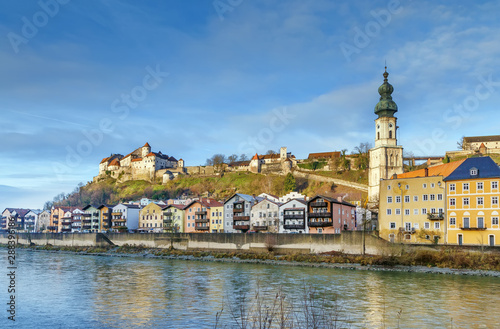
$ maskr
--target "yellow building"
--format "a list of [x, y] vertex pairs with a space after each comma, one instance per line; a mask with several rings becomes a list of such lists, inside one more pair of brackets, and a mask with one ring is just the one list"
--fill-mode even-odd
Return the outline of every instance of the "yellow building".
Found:
[[500, 211], [499, 204], [500, 192], [499, 188], [500, 180], [500, 169], [490, 157], [480, 157], [476, 158], [465, 159], [464, 163], [445, 179], [447, 192], [448, 218], [448, 243], [460, 245], [500, 245], [500, 230], [499, 223]]
[[185, 214], [184, 205], [173, 204], [169, 204], [163, 209], [164, 221], [164, 231], [168, 232], [172, 232], [172, 227], [175, 233], [185, 233], [184, 226], [184, 220]]
[[159, 233], [163, 232], [163, 210], [167, 206], [161, 206], [152, 202], [140, 210], [139, 215], [139, 226], [138, 230]]
[[379, 233], [382, 238], [392, 242], [415, 243], [437, 243], [441, 244], [445, 242], [446, 224], [445, 184], [443, 179], [457, 168], [464, 160], [450, 163], [396, 175], [393, 179], [382, 180], [380, 184], [379, 219]]
[[224, 232], [223, 219], [224, 219], [223, 212], [224, 205], [222, 204], [219, 206], [212, 206], [210, 209], [211, 213], [210, 232], [213, 233], [222, 233]]

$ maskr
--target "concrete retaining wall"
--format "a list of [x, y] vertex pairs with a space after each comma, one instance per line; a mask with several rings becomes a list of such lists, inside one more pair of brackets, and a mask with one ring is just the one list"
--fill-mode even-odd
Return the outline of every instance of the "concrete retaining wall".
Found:
[[[362, 250], [362, 232], [356, 231], [351, 231], [340, 234], [257, 234], [213, 233], [208, 234], [200, 233], [182, 233], [172, 234], [168, 233], [148, 234], [113, 233], [105, 235], [100, 233], [78, 234], [44, 233], [29, 234], [25, 233], [16, 234], [18, 243], [24, 245], [32, 243], [36, 245], [43, 245], [50, 244], [56, 246], [102, 246], [112, 244], [119, 246], [127, 245], [141, 245], [152, 248], [168, 248], [172, 246], [179, 250], [200, 249], [228, 251], [239, 250], [264, 251], [271, 247], [279, 252], [287, 252], [316, 253], [334, 251], [340, 251], [352, 254], [360, 254]], [[378, 237], [365, 233], [365, 243], [366, 253], [379, 255], [388, 243]], [[7, 234], [0, 234], [0, 243], [7, 244]]]

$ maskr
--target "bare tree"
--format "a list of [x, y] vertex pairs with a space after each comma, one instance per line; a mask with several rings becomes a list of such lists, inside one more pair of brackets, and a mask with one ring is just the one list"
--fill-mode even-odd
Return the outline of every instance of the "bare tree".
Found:
[[271, 155], [276, 154], [278, 153], [273, 150], [268, 150], [266, 153], [266, 155]]
[[354, 149], [352, 153], [357, 155], [356, 164], [357, 168], [362, 170], [366, 170], [369, 166], [369, 151], [371, 148], [371, 144], [368, 142], [364, 142], [366, 143], [361, 143], [357, 146]]
[[238, 156], [235, 154], [231, 154], [233, 155], [230, 155], [227, 159], [229, 163], [230, 164], [234, 164], [237, 160], [238, 162]]
[[465, 136], [462, 136], [459, 140], [458, 142], [457, 140], [457, 145], [458, 149], [463, 150], [465, 150], [467, 146], [465, 140]]
[[243, 154], [241, 154], [239, 160], [240, 161], [247, 161], [248, 159], [247, 155]]

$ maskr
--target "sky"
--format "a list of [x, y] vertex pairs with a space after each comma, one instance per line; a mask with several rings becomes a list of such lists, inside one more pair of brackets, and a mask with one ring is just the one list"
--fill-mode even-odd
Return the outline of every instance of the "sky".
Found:
[[347, 149], [350, 153], [359, 143], [374, 142], [376, 116], [373, 111], [379, 97], [377, 89], [382, 82], [385, 64], [394, 89], [393, 98], [398, 106], [398, 143], [414, 155], [443, 155], [447, 151], [456, 149], [461, 136], [498, 135], [500, 88], [500, 1], [460, 1], [236, 0], [194, 1], [168, 0], [135, 1], [113, 0], [0, 1], [0, 202], [0, 208], [11, 207], [38, 208], [61, 192], [69, 193], [81, 182], [86, 183], [98, 174], [98, 162], [113, 153], [126, 154], [148, 142], [153, 151], [184, 159], [186, 166], [202, 165], [214, 154], [259, 154], [285, 146], [298, 158], [307, 158], [308, 153]]

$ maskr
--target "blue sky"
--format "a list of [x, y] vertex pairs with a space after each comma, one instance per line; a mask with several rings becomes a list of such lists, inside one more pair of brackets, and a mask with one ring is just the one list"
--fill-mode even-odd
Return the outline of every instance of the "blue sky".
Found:
[[112, 153], [126, 154], [148, 141], [155, 150], [186, 160], [186, 165], [200, 165], [214, 153], [250, 155], [285, 146], [300, 159], [311, 153], [347, 149], [374, 139], [374, 107], [378, 100], [377, 88], [382, 83], [385, 60], [395, 90], [393, 96], [398, 106], [399, 143], [408, 151], [420, 155], [439, 155], [454, 149], [461, 136], [489, 135], [498, 134], [500, 87], [500, 24], [497, 18], [500, 8], [499, 1], [354, 1], [308, 0], [271, 1], [257, 0], [177, 1], [119, 1], [44, 0], [40, 1], [4, 1], [0, 3], [0, 125], [0, 207], [40, 207], [58, 193], [72, 191], [78, 183], [90, 181], [97, 173], [100, 160]]

